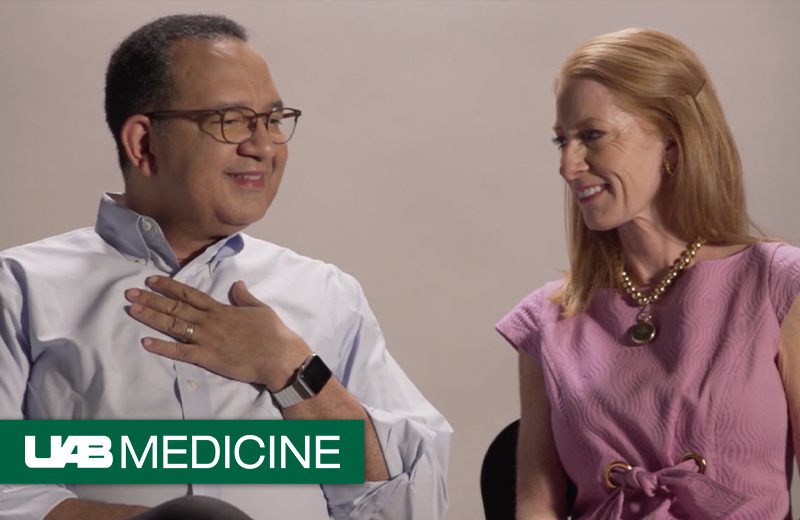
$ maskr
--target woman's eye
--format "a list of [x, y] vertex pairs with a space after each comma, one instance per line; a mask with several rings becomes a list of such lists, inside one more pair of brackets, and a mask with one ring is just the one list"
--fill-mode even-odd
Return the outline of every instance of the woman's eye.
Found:
[[564, 148], [566, 145], [566, 139], [562, 137], [556, 136], [551, 139], [551, 140], [554, 145], [560, 150]]
[[603, 132], [596, 130], [587, 130], [581, 133], [581, 141], [588, 142], [593, 141], [603, 136]]

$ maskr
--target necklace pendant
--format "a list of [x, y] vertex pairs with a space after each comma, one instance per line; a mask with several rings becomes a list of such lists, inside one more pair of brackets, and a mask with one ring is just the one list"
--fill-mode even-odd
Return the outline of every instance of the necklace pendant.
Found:
[[652, 322], [652, 317], [649, 311], [650, 305], [660, 298], [666, 289], [679, 274], [688, 267], [692, 259], [705, 241], [703, 238], [698, 238], [693, 243], [689, 244], [687, 248], [675, 262], [668, 273], [648, 296], [644, 296], [634, 285], [624, 267], [624, 262], [620, 253], [618, 260], [619, 269], [618, 274], [621, 288], [642, 306], [637, 318], [637, 323], [630, 329], [629, 334], [631, 339], [636, 346], [650, 343], [655, 339], [657, 331]]
[[630, 330], [630, 339], [637, 345], [649, 344], [656, 336], [656, 327], [646, 318], [639, 318], [637, 322]]

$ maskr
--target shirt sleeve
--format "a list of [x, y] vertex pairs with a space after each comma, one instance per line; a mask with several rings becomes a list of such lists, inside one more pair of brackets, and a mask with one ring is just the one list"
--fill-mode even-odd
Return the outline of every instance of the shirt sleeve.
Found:
[[338, 364], [332, 372], [354, 397], [359, 400], [371, 419], [385, 458], [390, 478], [384, 482], [370, 482], [360, 485], [322, 485], [333, 518], [337, 520], [370, 518], [379, 519], [414, 519], [435, 520], [443, 518], [447, 505], [446, 478], [452, 430], [446, 420], [425, 398], [408, 378], [386, 349], [383, 335], [358, 282], [348, 275], [340, 273], [329, 284], [329, 300], [334, 313], [334, 333], [341, 346]]
[[786, 244], [779, 244], [774, 251], [770, 265], [769, 274], [769, 284], [770, 298], [780, 324], [782, 322], [800, 291], [800, 249]]
[[515, 307], [496, 325], [496, 329], [515, 349], [523, 351], [532, 357], [537, 363], [542, 364], [539, 318], [544, 292], [544, 287], [532, 293], [525, 298]]
[[[7, 266], [0, 264], [0, 375], [0, 420], [17, 420], [24, 419], [23, 411], [25, 394], [31, 362], [26, 330], [23, 325], [24, 305], [23, 291], [10, 272]], [[0, 484], [0, 520], [40, 520], [54, 507], [65, 499], [74, 498], [74, 494], [61, 485], [18, 485]]]

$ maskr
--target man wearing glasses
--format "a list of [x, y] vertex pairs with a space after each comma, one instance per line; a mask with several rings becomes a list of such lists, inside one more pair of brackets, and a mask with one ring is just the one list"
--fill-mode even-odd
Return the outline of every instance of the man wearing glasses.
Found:
[[263, 58], [247, 44], [244, 28], [222, 16], [180, 15], [158, 19], [129, 35], [112, 56], [106, 76], [106, 116], [117, 145], [126, 192], [102, 196], [96, 226], [0, 253], [0, 418], [9, 419], [363, 419], [365, 426], [365, 484], [308, 486], [161, 485], [157, 486], [49, 485], [0, 485], [0, 519], [31, 519], [294, 518], [298, 519], [441, 518], [446, 507], [445, 481], [451, 429], [442, 416], [420, 394], [385, 349], [381, 332], [356, 280], [335, 268], [240, 232], [263, 217], [277, 193], [300, 110], [284, 107]]

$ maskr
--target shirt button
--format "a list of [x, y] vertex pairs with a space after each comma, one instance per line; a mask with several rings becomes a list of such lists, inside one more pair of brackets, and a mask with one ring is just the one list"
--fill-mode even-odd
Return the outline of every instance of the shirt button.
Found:
[[186, 282], [186, 278], [184, 276], [180, 276], [176, 278], [180, 283], [184, 283]]
[[140, 258], [136, 260], [136, 262], [143, 265], [147, 263], [147, 260], [143, 258]]
[[188, 386], [193, 389], [196, 389], [198, 385], [198, 383], [193, 379], [188, 379], [187, 382]]
[[152, 225], [149, 220], [145, 220], [142, 225], [143, 228], [146, 232], [151, 230], [152, 229]]

